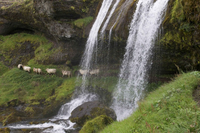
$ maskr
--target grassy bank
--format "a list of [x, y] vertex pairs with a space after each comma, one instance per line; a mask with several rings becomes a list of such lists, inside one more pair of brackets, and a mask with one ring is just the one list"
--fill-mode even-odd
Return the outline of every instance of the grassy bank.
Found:
[[72, 93], [75, 87], [75, 77], [69, 79], [50, 75], [38, 75], [32, 72], [33, 73], [28, 73], [22, 70], [16, 69], [18, 68], [14, 68], [9, 71], [3, 74], [0, 78], [0, 105], [4, 105], [9, 101], [16, 99], [21, 100], [19, 101], [29, 102], [34, 99], [40, 100], [41, 99], [46, 99], [53, 96], [58, 100], [64, 98]]
[[146, 133], [150, 132], [155, 133], [159, 132], [166, 133], [170, 132], [171, 133], [195, 132], [200, 132], [200, 109], [197, 105], [197, 103], [193, 100], [192, 93], [199, 83], [200, 73], [195, 71], [190, 73], [179, 75], [174, 81], [164, 85], [160, 87], [155, 91], [149, 94], [144, 100], [139, 103], [139, 108], [128, 118], [124, 120], [119, 122], [115, 122], [103, 130], [102, 133], [142, 133]]

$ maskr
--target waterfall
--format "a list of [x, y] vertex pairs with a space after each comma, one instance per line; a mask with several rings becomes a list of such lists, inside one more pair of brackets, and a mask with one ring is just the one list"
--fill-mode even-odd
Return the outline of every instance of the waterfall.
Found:
[[[112, 107], [115, 111], [119, 121], [129, 116], [137, 106], [137, 101], [141, 99], [142, 93], [144, 89], [146, 84], [146, 80], [145, 78], [148, 65], [149, 58], [151, 54], [151, 50], [153, 46], [157, 31], [162, 21], [168, 1], [169, 0], [158, 0], [154, 3], [155, 0], [139, 0], [130, 27], [129, 36], [127, 42], [126, 50], [120, 71], [118, 84], [116, 85], [116, 89], [113, 95], [114, 97]], [[87, 75], [82, 75], [82, 84], [81, 89], [75, 92], [76, 97], [75, 97], [69, 102], [63, 105], [56, 116], [46, 122], [42, 124], [18, 124], [7, 126], [10, 128], [16, 129], [27, 128], [39, 128], [44, 130], [41, 132], [58, 133], [65, 133], [69, 129], [73, 129], [74, 124], [69, 121], [70, 116], [72, 111], [77, 107], [83, 103], [89, 101], [96, 100], [97, 96], [87, 93], [86, 87]], [[101, 34], [103, 34], [112, 15], [120, 1], [121, 0], [103, 0], [102, 5], [100, 9], [96, 19], [91, 29], [86, 45], [84, 53], [82, 57], [81, 65], [81, 69], [90, 70], [96, 62], [94, 61], [97, 57], [98, 39], [98, 34], [101, 27]], [[114, 25], [113, 25], [110, 31], [110, 35], [111, 37], [111, 32]], [[114, 6], [111, 8], [112, 3]], [[122, 10], [118, 13], [121, 14]], [[103, 26], [103, 22], [105, 22]]]
[[126, 52], [121, 66], [118, 83], [117, 83], [115, 91], [113, 94], [113, 102], [112, 107], [115, 111], [117, 115], [117, 120], [122, 120], [130, 115], [138, 105], [137, 106], [137, 102], [141, 99], [143, 90], [144, 90], [147, 83], [147, 79], [146, 75], [148, 66], [149, 68], [151, 63], [147, 64], [152, 53], [151, 49], [152, 50], [157, 33], [158, 30], [162, 22], [167, 6], [168, 0], [156, 0], [154, 3], [154, 0], [139, 0], [137, 4], [136, 10], [133, 16], [132, 21], [130, 25], [129, 36], [127, 41]]
[[[66, 130], [73, 129], [73, 127], [74, 123], [70, 122], [69, 119], [70, 116], [72, 111], [77, 107], [85, 102], [97, 100], [97, 99], [96, 95], [88, 93], [86, 89], [85, 90], [86, 85], [87, 75], [83, 75], [82, 78], [82, 83], [81, 90], [76, 90], [72, 100], [61, 107], [57, 115], [51, 119], [48, 120], [50, 121], [42, 124], [31, 124], [33, 125], [27, 124], [16, 124], [9, 126], [9, 128], [14, 129], [20, 129], [25, 128], [29, 129], [36, 128], [45, 129], [41, 132], [47, 133], [45, 132], [54, 133], [65, 133]], [[96, 58], [97, 57], [93, 57], [97, 51], [98, 39], [98, 33], [101, 26], [104, 20], [105, 19], [113, 1], [114, 0], [103, 0], [103, 2], [96, 19], [92, 27], [87, 41], [86, 46], [84, 53], [82, 57], [81, 68], [87, 70], [91, 69], [93, 63], [92, 58]], [[113, 12], [110, 12], [110, 17], [111, 17]], [[109, 19], [111, 19], [110, 18], [106, 18]], [[108, 23], [107, 20], [106, 23]]]
[[123, 13], [123, 12], [127, 12], [128, 8], [125, 8], [129, 6], [127, 5], [129, 5], [134, 1], [130, 0], [126, 0], [123, 4], [121, 8], [120, 9], [118, 16], [115, 21], [115, 22], [111, 27], [109, 33], [109, 46], [110, 44], [112, 33], [112, 31], [117, 22], [118, 21], [120, 21], [118, 20], [122, 18], [120, 18]]
[[[86, 45], [84, 53], [82, 57], [81, 66], [82, 69], [88, 70], [92, 68], [96, 60], [94, 59], [97, 58], [97, 54], [98, 38], [98, 33], [101, 26], [106, 16], [113, 1], [114, 0], [104, 0], [102, 4], [101, 8], [93, 25], [90, 31], [90, 33], [86, 43]], [[82, 78], [82, 82], [81, 93], [87, 93], [85, 89], [86, 85], [87, 75], [83, 75]], [[92, 60], [93, 59], [95, 60]]]

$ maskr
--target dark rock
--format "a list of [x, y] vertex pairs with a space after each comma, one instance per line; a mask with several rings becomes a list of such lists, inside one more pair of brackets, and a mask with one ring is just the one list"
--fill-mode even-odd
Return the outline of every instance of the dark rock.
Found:
[[0, 133], [10, 133], [10, 129], [8, 128], [0, 128]]
[[114, 120], [116, 120], [116, 115], [113, 109], [109, 108], [97, 101], [93, 101], [91, 102], [87, 102], [79, 106], [75, 109], [73, 110], [71, 114], [70, 119], [73, 122], [77, 122], [75, 123], [79, 126], [83, 126], [86, 121], [94, 118], [101, 115], [105, 115], [112, 118]]

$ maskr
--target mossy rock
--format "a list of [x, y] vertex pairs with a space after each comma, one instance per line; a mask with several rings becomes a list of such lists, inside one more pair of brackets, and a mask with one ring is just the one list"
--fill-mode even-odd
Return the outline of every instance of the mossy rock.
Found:
[[[200, 70], [200, 57], [198, 53], [200, 52], [200, 40], [199, 35], [200, 37], [200, 28], [199, 24], [200, 20], [200, 16], [198, 15], [200, 12], [198, 8], [200, 5], [199, 1], [191, 0], [170, 0], [168, 4], [167, 12], [164, 21], [163, 20], [164, 33], [160, 41], [161, 46], [161, 50], [162, 56], [160, 60], [162, 60], [162, 65], [165, 66], [162, 69], [165, 71], [177, 71], [177, 67], [175, 67], [174, 63], [177, 66], [183, 71]], [[165, 67], [166, 66], [168, 66], [168, 68]]]
[[116, 120], [116, 115], [113, 109], [109, 108], [97, 101], [93, 101], [91, 102], [87, 102], [77, 107], [77, 108], [72, 111], [70, 119], [72, 122], [76, 122], [77, 126], [78, 126], [82, 127], [85, 123], [85, 122], [101, 115], [105, 115], [110, 117], [114, 120]]
[[80, 28], [83, 28], [89, 24], [93, 19], [93, 17], [88, 17], [81, 19], [76, 19], [78, 20], [74, 21], [74, 25]]
[[105, 128], [105, 127], [113, 122], [113, 119], [105, 115], [101, 115], [91, 120], [86, 122], [86, 123], [79, 132], [80, 133], [96, 133]]
[[6, 127], [7, 128], [0, 128], [0, 133], [10, 133], [10, 129]]
[[11, 113], [5, 117], [5, 118], [2, 122], [4, 127], [5, 126], [7, 125], [7, 124], [19, 121], [21, 121], [20, 117], [17, 116], [19, 115], [15, 112], [13, 112]]

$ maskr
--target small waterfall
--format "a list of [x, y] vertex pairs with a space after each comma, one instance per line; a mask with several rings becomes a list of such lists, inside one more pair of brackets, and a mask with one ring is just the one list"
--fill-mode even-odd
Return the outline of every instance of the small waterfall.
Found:
[[[132, 113], [133, 109], [137, 106], [137, 102], [141, 97], [142, 92], [145, 86], [145, 78], [147, 63], [149, 57], [153, 46], [154, 37], [161, 22], [168, 0], [157, 0], [154, 4], [153, 1], [155, 0], [139, 0], [136, 11], [133, 18], [130, 29], [129, 36], [127, 43], [126, 52], [122, 65], [119, 79], [114, 96], [115, 98], [112, 107], [116, 112], [119, 120], [123, 119]], [[20, 124], [8, 126], [13, 129], [32, 128], [37, 128], [44, 129], [43, 132], [56, 133], [65, 133], [69, 129], [73, 129], [73, 123], [68, 120], [70, 116], [72, 111], [77, 107], [83, 103], [88, 101], [97, 100], [97, 96], [87, 93], [86, 87], [87, 75], [82, 75], [82, 84], [81, 89], [77, 91], [76, 96], [69, 102], [63, 105], [59, 111], [58, 115], [49, 120], [45, 123], [41, 124]], [[118, 5], [120, 0], [103, 0], [103, 2], [96, 19], [93, 25], [91, 30], [87, 41], [85, 50], [82, 58], [81, 67], [83, 69], [88, 70], [92, 69], [97, 57], [98, 39], [98, 33], [102, 25], [101, 33], [103, 34], [112, 15]], [[104, 25], [101, 24], [105, 21]], [[111, 8], [112, 3], [113, 7]]]
[[101, 30], [101, 35], [102, 37], [100, 38], [103, 38], [105, 30], [109, 22], [111, 17], [112, 17], [112, 15], [114, 12], [120, 1], [121, 0], [116, 0], [116, 1], [111, 10], [109, 15], [106, 20]]
[[137, 103], [142, 97], [142, 93], [147, 83], [146, 76], [147, 69], [150, 65], [148, 63], [150, 55], [151, 57], [152, 50], [157, 33], [158, 30], [162, 22], [165, 12], [167, 6], [168, 0], [156, 0], [154, 3], [154, 0], [139, 0], [130, 26], [129, 36], [127, 41], [126, 52], [121, 66], [118, 83], [115, 91], [113, 95], [113, 102], [112, 107], [115, 111], [117, 115], [117, 120], [121, 120], [129, 116], [134, 110], [138, 106]]
[[72, 129], [75, 123], [72, 123], [69, 119], [70, 115], [71, 117], [71, 112], [77, 107], [85, 102], [96, 100], [97, 100], [97, 97], [95, 95], [89, 94], [83, 94], [85, 95], [80, 95], [76, 98], [69, 102], [63, 105], [62, 106], [59, 111], [57, 115], [51, 119], [47, 120], [49, 121], [42, 124], [18, 124], [9, 126], [9, 128], [14, 129], [31, 129], [38, 128], [43, 129], [42, 133], [66, 133], [67, 130]]
[[[70, 116], [72, 111], [77, 107], [85, 102], [97, 100], [97, 99], [96, 95], [88, 93], [86, 89], [86, 81], [87, 75], [83, 75], [82, 78], [82, 83], [81, 90], [76, 90], [72, 100], [68, 103], [64, 104], [60, 109], [58, 113], [58, 115], [51, 119], [47, 122], [42, 124], [31, 124], [33, 125], [27, 124], [18, 124], [9, 126], [9, 128], [16, 129], [20, 129], [25, 128], [29, 129], [36, 128], [45, 129], [41, 132], [48, 133], [65, 133], [66, 130], [73, 129], [73, 127], [74, 123], [70, 122], [69, 119]], [[91, 69], [93, 64], [92, 58], [96, 58], [97, 57], [92, 57], [97, 53], [98, 37], [98, 33], [101, 26], [104, 20], [105, 19], [110, 7], [113, 2], [113, 0], [103, 0], [103, 2], [99, 12], [90, 32], [86, 45], [85, 51], [82, 57], [81, 68], [87, 70]], [[113, 12], [111, 12], [110, 15], [111, 16]]]
[[[90, 32], [88, 39], [86, 43], [86, 45], [84, 53], [82, 57], [81, 68], [87, 70], [89, 70], [94, 67], [93, 66], [95, 63], [97, 56], [98, 38], [98, 33], [101, 26], [106, 16], [113, 1], [114, 0], [104, 0], [102, 4], [101, 8], [93, 25]], [[87, 93], [85, 89], [86, 85], [87, 75], [83, 75], [82, 78], [82, 85], [81, 89], [82, 93]]]
[[109, 33], [109, 42], [110, 44], [112, 33], [112, 31], [117, 22], [118, 21], [120, 21], [118, 20], [122, 18], [120, 18], [123, 13], [123, 12], [127, 12], [128, 9], [125, 7], [129, 7], [127, 6], [129, 5], [134, 1], [130, 0], [126, 0], [123, 4], [121, 8], [120, 9], [118, 16], [115, 21], [115, 22], [111, 27]]

